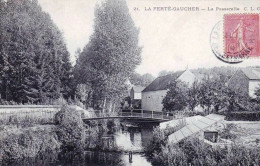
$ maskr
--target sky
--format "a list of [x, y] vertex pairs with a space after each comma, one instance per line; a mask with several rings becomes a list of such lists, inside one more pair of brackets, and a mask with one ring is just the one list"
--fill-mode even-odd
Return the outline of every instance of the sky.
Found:
[[[135, 71], [141, 74], [149, 73], [155, 76], [162, 70], [172, 71], [183, 70], [187, 67], [190, 69], [201, 68], [208, 68], [218, 66], [229, 66], [240, 67], [251, 66], [260, 64], [260, 59], [255, 59], [245, 60], [241, 63], [237, 64], [228, 64], [217, 59], [211, 50], [210, 37], [213, 28], [219, 21], [223, 21], [224, 14], [259, 12], [256, 7], [260, 5], [260, 1], [234, 0], [222, 0], [218, 1], [210, 0], [191, 1], [167, 0], [127, 0], [129, 11], [136, 26], [140, 29], [139, 40], [139, 45], [142, 46], [142, 61]], [[94, 14], [95, 6], [98, 1], [94, 0], [38, 0], [44, 11], [49, 13], [55, 23], [63, 33], [69, 51], [71, 55], [71, 61], [75, 64], [75, 53], [78, 48], [82, 49], [89, 42], [89, 38], [93, 32]], [[157, 7], [198, 7], [200, 11], [163, 11]], [[239, 11], [221, 11], [225, 8], [235, 8], [239, 8]], [[252, 6], [254, 11], [248, 11]], [[212, 12], [211, 8], [215, 9]]]

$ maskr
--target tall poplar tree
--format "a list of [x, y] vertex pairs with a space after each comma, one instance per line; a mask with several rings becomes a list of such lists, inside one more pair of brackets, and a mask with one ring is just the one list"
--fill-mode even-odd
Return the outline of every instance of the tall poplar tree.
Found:
[[102, 103], [102, 108], [109, 107], [109, 111], [114, 108], [114, 104], [118, 102], [120, 97], [126, 92], [126, 87], [125, 82], [135, 70], [136, 66], [140, 63], [141, 59], [140, 55], [141, 49], [138, 44], [138, 39], [139, 31], [136, 27], [131, 17], [125, 0], [107, 0], [95, 8], [94, 32], [88, 44], [83, 50], [79, 57], [75, 70], [82, 74], [76, 75], [75, 76], [77, 80], [82, 83], [90, 82], [92, 86], [94, 102]]

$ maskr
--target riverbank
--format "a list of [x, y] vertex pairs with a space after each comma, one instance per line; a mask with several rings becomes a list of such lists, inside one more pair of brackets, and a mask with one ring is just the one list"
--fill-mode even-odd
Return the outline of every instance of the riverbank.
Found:
[[65, 156], [68, 155], [80, 153], [87, 149], [91, 149], [95, 150], [100, 149], [106, 151], [116, 151], [118, 147], [114, 146], [105, 146], [109, 144], [102, 139], [102, 135], [107, 134], [111, 134], [116, 131], [116, 129], [119, 124], [113, 120], [105, 120], [97, 122], [93, 122], [88, 125], [84, 124], [81, 117], [82, 113], [78, 110], [64, 106], [55, 116], [54, 121], [55, 121], [53, 125], [47, 124], [44, 125], [40, 124], [34, 122], [36, 121], [28, 121], [28, 118], [16, 120], [10, 119], [12, 120], [0, 125], [0, 133], [1, 131], [0, 140], [0, 163], [4, 163], [8, 165], [8, 162], [28, 158], [35, 158], [39, 156], [43, 156], [46, 154], [61, 154]]
[[8, 125], [10, 126], [1, 126], [0, 147], [0, 163], [3, 162], [7, 162], [13, 160], [18, 160], [18, 159], [34, 157], [47, 153], [51, 153], [55, 154], [59, 152], [60, 150], [61, 144], [59, 140], [55, 131], [56, 126], [52, 125], [36, 125], [32, 127], [27, 127], [23, 128], [12, 125]]

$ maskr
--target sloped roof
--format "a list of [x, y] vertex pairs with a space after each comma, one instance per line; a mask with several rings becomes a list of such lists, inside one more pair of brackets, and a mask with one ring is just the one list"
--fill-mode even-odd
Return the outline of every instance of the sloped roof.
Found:
[[139, 86], [135, 86], [133, 87], [132, 87], [134, 91], [134, 92], [139, 93], [141, 93], [145, 88], [146, 87]]
[[260, 80], [260, 68], [245, 68], [241, 69], [242, 71], [246, 76], [247, 77], [249, 78], [247, 79], [254, 80]]
[[184, 71], [181, 71], [177, 72], [163, 76], [157, 78], [142, 91], [143, 92], [154, 91], [161, 90], [165, 90], [167, 89], [169, 84], [175, 80], [184, 73]]
[[170, 135], [169, 135], [168, 139], [173, 143], [177, 143], [182, 140], [197, 133], [201, 131], [205, 131], [206, 129], [210, 127], [214, 124], [220, 121], [224, 120], [224, 116], [215, 114], [210, 114], [210, 115], [203, 117], [204, 116], [199, 116], [189, 117], [191, 118], [187, 121], [187, 125], [175, 132]]

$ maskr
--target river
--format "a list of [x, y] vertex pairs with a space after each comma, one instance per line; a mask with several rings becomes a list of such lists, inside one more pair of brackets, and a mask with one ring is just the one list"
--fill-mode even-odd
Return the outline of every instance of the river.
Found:
[[[124, 126], [121, 130], [117, 131], [113, 136], [114, 143], [117, 145], [119, 149], [124, 151], [120, 153], [116, 152], [99, 152], [87, 151], [86, 154], [87, 159], [86, 161], [86, 165], [91, 166], [118, 166], [116, 165], [125, 166], [152, 166], [152, 165], [146, 158], [143, 153], [143, 147], [149, 142], [152, 135], [153, 126], [145, 126], [141, 127], [133, 126]], [[132, 161], [129, 155], [129, 151], [133, 152], [132, 157]]]
[[[43, 158], [45, 158], [40, 160], [35, 158], [19, 161], [15, 161], [7, 164], [10, 165], [30, 165], [53, 166], [61, 166], [65, 165], [68, 166], [72, 165], [83, 166], [152, 166], [152, 164], [148, 161], [144, 155], [143, 151], [143, 147], [147, 144], [152, 136], [152, 132], [154, 125], [145, 126], [141, 125], [143, 127], [138, 127], [136, 126], [123, 124], [119, 130], [114, 133], [110, 135], [103, 135], [101, 139], [104, 144], [108, 144], [109, 147], [112, 144], [117, 146], [120, 151], [113, 152], [95, 151], [89, 150], [85, 151], [79, 158], [71, 157], [59, 157], [58, 158], [59, 154], [51, 155], [45, 154]], [[132, 157], [129, 157], [129, 151], [133, 152], [132, 153]], [[73, 159], [73, 161], [69, 160], [69, 164], [66, 159], [71, 158]]]

